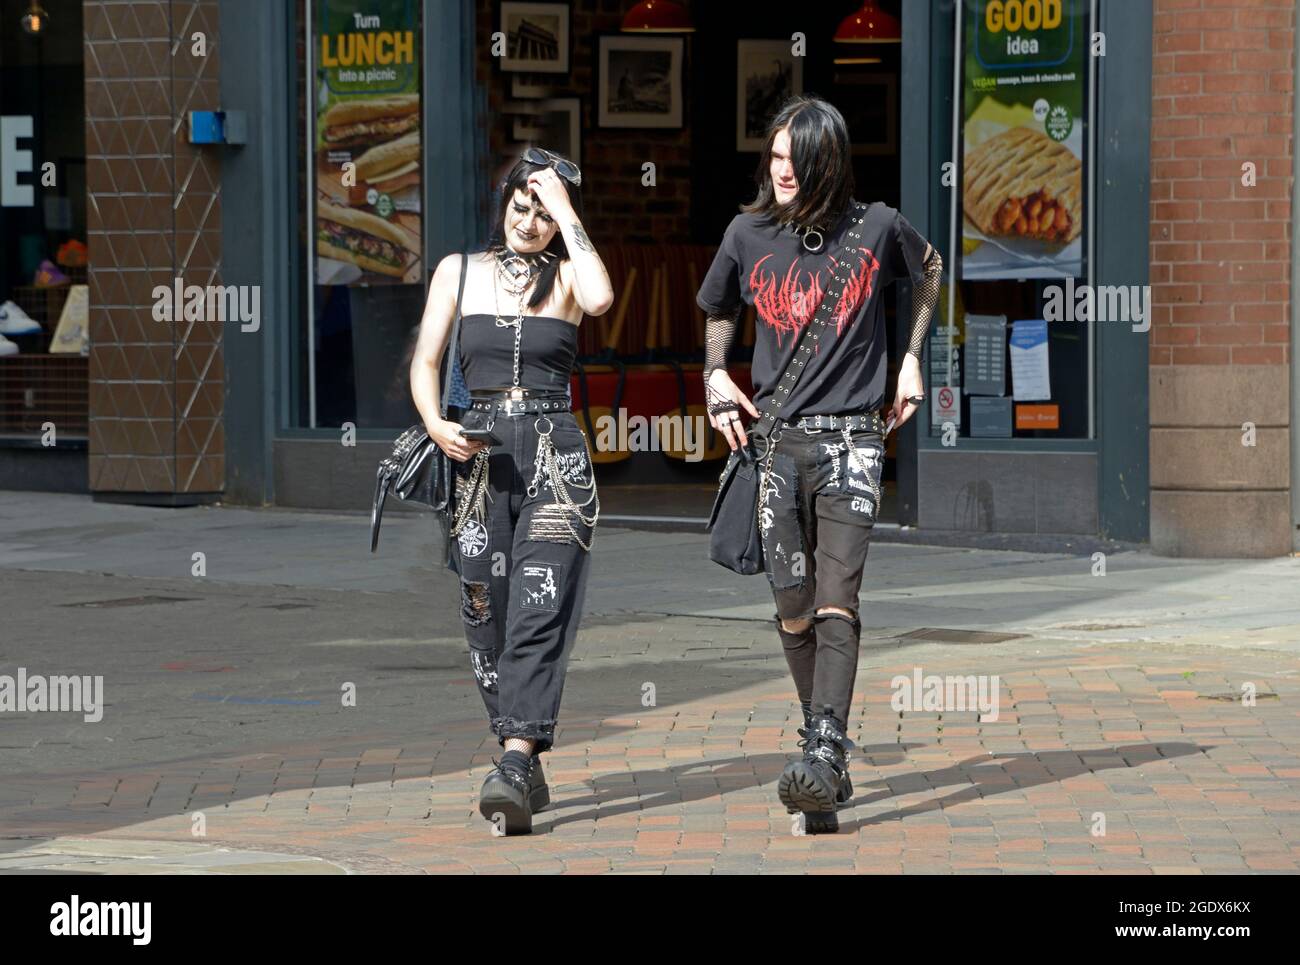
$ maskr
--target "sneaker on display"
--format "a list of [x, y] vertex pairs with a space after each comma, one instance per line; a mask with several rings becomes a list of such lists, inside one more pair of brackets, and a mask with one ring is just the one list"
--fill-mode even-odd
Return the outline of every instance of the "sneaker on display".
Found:
[[0, 357], [15, 355], [19, 353], [19, 349], [17, 345], [0, 334]]
[[0, 335], [11, 336], [37, 333], [42, 330], [40, 324], [33, 320], [13, 301], [6, 301], [0, 307]]

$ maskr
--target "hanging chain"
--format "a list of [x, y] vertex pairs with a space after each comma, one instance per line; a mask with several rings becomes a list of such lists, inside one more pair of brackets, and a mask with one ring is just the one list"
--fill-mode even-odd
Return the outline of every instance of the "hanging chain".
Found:
[[[599, 518], [600, 507], [594, 472], [589, 459], [585, 461], [592, 477], [585, 483], [568, 483], [560, 469], [557, 450], [550, 438], [553, 425], [548, 417], [543, 416], [551, 427], [544, 432], [537, 427], [540, 419], [534, 425], [539, 437], [533, 479], [527, 488], [528, 497], [537, 498], [543, 478], [548, 481], [555, 495], [555, 512], [561, 513], [568, 532], [583, 550], [589, 551], [591, 543], [584, 541], [573, 528], [572, 519], [576, 517], [593, 532]], [[575, 503], [569, 492], [569, 485], [589, 493], [581, 503]], [[591, 516], [587, 516], [583, 511], [594, 502], [594, 508]], [[540, 507], [537, 513], [543, 512], [547, 507]]]
[[867, 479], [875, 500], [875, 512], [879, 514], [881, 503], [881, 491], [872, 474], [869, 463], [860, 455], [852, 439], [849, 428], [847, 424], [840, 429], [847, 448], [846, 465], [846, 476], [849, 470], [850, 461], [855, 461]]
[[455, 512], [452, 519], [451, 535], [458, 535], [464, 527], [471, 515], [482, 521], [486, 513], [485, 497], [487, 492], [488, 451], [485, 447], [477, 453], [468, 479], [465, 484], [466, 498], [459, 500], [456, 504]]

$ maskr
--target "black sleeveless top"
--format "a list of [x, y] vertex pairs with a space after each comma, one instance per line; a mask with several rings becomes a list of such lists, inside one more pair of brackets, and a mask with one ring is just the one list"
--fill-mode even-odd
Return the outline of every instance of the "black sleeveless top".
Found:
[[[520, 385], [528, 389], [561, 393], [567, 389], [577, 349], [578, 326], [558, 317], [524, 315], [520, 343]], [[475, 313], [462, 316], [459, 343], [461, 367], [467, 388], [474, 393], [498, 387], [509, 387], [513, 382], [515, 328], [498, 326], [494, 314]]]

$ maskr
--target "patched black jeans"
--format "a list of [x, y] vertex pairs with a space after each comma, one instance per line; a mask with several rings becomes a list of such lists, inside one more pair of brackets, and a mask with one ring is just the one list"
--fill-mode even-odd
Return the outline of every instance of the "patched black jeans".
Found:
[[[829, 429], [810, 432], [785, 425], [773, 439], [771, 470], [760, 490], [759, 519], [767, 574], [776, 603], [778, 629], [801, 703], [821, 714], [828, 706], [841, 723], [847, 723], [856, 673], [861, 622], [858, 616], [858, 597], [871, 535], [880, 507], [884, 447], [880, 433], [863, 429], [849, 434]], [[785, 631], [781, 621], [813, 621], [805, 631]], [[852, 617], [816, 611], [827, 606], [846, 610]]]
[[[590, 547], [595, 528], [557, 502], [549, 472], [538, 473], [538, 452], [548, 428], [562, 485], [589, 520], [596, 507], [593, 472], [584, 435], [571, 412], [512, 415], [468, 410], [459, 420], [467, 428], [491, 427], [503, 443], [486, 451], [487, 485], [477, 511], [470, 512], [451, 542], [451, 568], [460, 575], [461, 613], [470, 650], [471, 662], [493, 731], [503, 745], [508, 737], [534, 740], [536, 754], [552, 747], [568, 661], [583, 607], [590, 554], [578, 541]], [[475, 458], [454, 465], [458, 508], [470, 497]]]

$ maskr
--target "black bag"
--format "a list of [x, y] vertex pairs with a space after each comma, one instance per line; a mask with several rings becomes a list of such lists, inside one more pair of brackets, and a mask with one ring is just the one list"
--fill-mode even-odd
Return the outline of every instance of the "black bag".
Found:
[[706, 528], [711, 533], [710, 559], [743, 576], [763, 572], [764, 564], [760, 536], [757, 523], [759, 474], [758, 460], [750, 446], [742, 446], [730, 454], [720, 478], [720, 483]]
[[[450, 527], [448, 516], [454, 509], [454, 472], [450, 458], [429, 436], [424, 426], [417, 423], [400, 434], [394, 442], [393, 452], [379, 463], [372, 505], [371, 524], [371, 553], [376, 550], [385, 500], [390, 493], [403, 501], [415, 501], [427, 506], [439, 515], [443, 531], [443, 565], [450, 561]], [[457, 309], [449, 343], [440, 370], [440, 408], [443, 419], [447, 416], [453, 352], [459, 352], [459, 331], [462, 314], [461, 305], [468, 264], [468, 254], [464, 254], [462, 261], [457, 300]]]
[[[769, 406], [762, 416], [747, 432], [751, 443], [732, 452], [719, 478], [719, 485], [706, 529], [710, 534], [710, 559], [741, 575], [751, 575], [765, 570], [758, 516], [762, 458], [751, 446], [755, 437], [770, 446], [770, 435], [782, 407], [799, 380], [812, 353], [814, 341], [825, 328], [839, 302], [847, 279], [834, 276], [839, 288], [831, 288], [823, 298], [813, 319], [804, 329], [787, 368], [781, 375]], [[835, 261], [836, 265], [849, 265], [861, 234], [860, 229], [852, 230], [853, 226], [860, 225], [865, 206], [858, 204], [843, 250]]]

